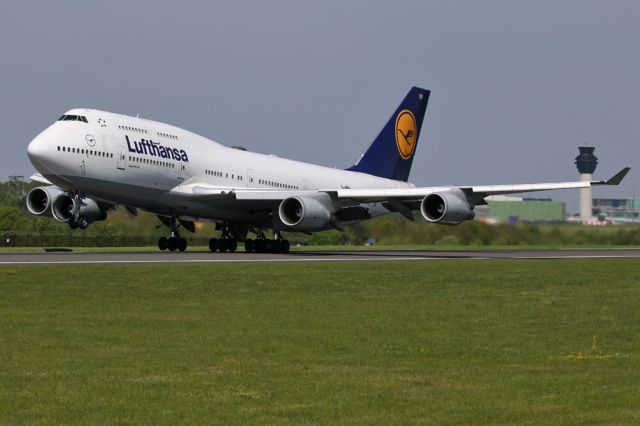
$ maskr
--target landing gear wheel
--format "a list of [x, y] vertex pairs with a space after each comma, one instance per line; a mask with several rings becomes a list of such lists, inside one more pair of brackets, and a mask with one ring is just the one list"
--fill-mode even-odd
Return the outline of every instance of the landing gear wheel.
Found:
[[285, 253], [289, 253], [290, 249], [290, 245], [289, 241], [285, 239], [280, 241], [280, 253], [287, 254]]
[[246, 239], [245, 242], [245, 251], [248, 253], [250, 253], [254, 251], [254, 241], [251, 239]]
[[158, 248], [163, 251], [168, 249], [168, 241], [166, 237], [160, 237], [159, 241], [158, 242]]
[[228, 240], [228, 247], [229, 251], [233, 253], [234, 252], [237, 250], [238, 243], [237, 240], [233, 239], [229, 239], [231, 240]]
[[223, 239], [218, 240], [218, 248], [221, 253], [226, 252], [229, 248], [229, 243], [227, 239], [225, 238], [221, 238]]
[[72, 218], [70, 218], [68, 222], [70, 228], [74, 230], [78, 228], [78, 225], [76, 221]]
[[[176, 217], [171, 217], [169, 220], [169, 224], [167, 224], [171, 231], [171, 235], [169, 238], [163, 237], [159, 238], [158, 243], [158, 248], [163, 251], [165, 250], [174, 251], [178, 250], [181, 252], [185, 251], [188, 245], [187, 240], [179, 235], [176, 223]], [[81, 215], [78, 220], [81, 227], [83, 226], [82, 219], [86, 220], [87, 218]]]
[[266, 240], [265, 243], [265, 251], [268, 253], [273, 253], [277, 251], [276, 249], [277, 247], [278, 241], [274, 240]]
[[255, 241], [254, 246], [254, 252], [259, 253], [264, 253], [265, 251], [265, 244], [266, 240], [260, 239], [259, 239]]
[[218, 240], [215, 238], [211, 238], [209, 241], [209, 248], [211, 252], [215, 252], [218, 248]]
[[80, 216], [78, 219], [77, 224], [79, 228], [83, 230], [87, 228], [89, 225], [89, 221], [87, 217], [85, 216]]

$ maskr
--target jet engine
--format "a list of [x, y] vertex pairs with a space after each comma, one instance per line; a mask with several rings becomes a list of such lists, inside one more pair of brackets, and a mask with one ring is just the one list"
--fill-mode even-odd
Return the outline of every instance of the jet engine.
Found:
[[[80, 201], [81, 204], [78, 215], [77, 224], [80, 228], [84, 229], [92, 222], [106, 219], [106, 211], [100, 208], [100, 206], [93, 200], [89, 198], [84, 198]], [[60, 193], [54, 200], [51, 209], [52, 214], [55, 219], [62, 222], [68, 222], [72, 225], [75, 224], [72, 218], [76, 201], [66, 193]]]
[[36, 187], [29, 191], [26, 198], [26, 205], [29, 212], [35, 215], [52, 216], [52, 208], [53, 200], [58, 196], [64, 192], [61, 189], [55, 186], [44, 186], [40, 187]]
[[475, 213], [470, 206], [464, 193], [459, 189], [453, 189], [449, 190], [426, 195], [420, 205], [420, 210], [423, 217], [430, 222], [451, 225], [455, 225], [467, 220], [471, 220], [475, 217]]
[[292, 229], [303, 231], [315, 231], [323, 229], [331, 220], [331, 215], [332, 206], [331, 201], [328, 196], [320, 198], [300, 197], [296, 196], [285, 199], [280, 203], [278, 210], [279, 217], [283, 224]]

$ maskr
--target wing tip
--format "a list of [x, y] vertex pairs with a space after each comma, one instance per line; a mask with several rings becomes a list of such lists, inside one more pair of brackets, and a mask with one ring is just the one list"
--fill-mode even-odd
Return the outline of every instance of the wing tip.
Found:
[[611, 186], [619, 185], [628, 173], [630, 171], [630, 167], [625, 167], [608, 180], [601, 182], [601, 184], [608, 185], [613, 185]]

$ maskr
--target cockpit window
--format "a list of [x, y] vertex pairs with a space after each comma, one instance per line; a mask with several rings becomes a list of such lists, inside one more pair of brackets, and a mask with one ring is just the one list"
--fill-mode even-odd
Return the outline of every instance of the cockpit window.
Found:
[[85, 116], [75, 115], [64, 115], [57, 121], [81, 121], [87, 123], [89, 122]]

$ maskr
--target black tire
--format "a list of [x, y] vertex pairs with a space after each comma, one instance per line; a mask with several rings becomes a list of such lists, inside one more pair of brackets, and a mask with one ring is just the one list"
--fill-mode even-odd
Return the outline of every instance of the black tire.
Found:
[[74, 230], [78, 228], [78, 224], [76, 222], [73, 218], [70, 218], [68, 224], [70, 228]]
[[218, 240], [218, 248], [221, 253], [225, 252], [228, 250], [229, 246], [228, 240], [225, 238], [221, 238], [223, 239]]
[[276, 252], [277, 242], [278, 241], [272, 240], [266, 240], [265, 243], [265, 252], [269, 253], [273, 253]]
[[77, 223], [79, 228], [80, 229], [84, 230], [85, 228], [86, 230], [89, 225], [89, 221], [87, 217], [85, 216], [80, 216], [78, 219]]
[[251, 239], [246, 239], [245, 242], [245, 251], [248, 253], [252, 253], [254, 250], [254, 241]]
[[180, 252], [184, 252], [186, 250], [187, 246], [187, 240], [184, 238], [178, 238], [177, 241], [178, 242], [177, 247]]
[[167, 250], [168, 246], [168, 242], [166, 237], [160, 237], [159, 241], [158, 242], [158, 248], [162, 251]]
[[211, 252], [215, 252], [218, 248], [218, 240], [215, 238], [211, 238], [209, 241], [209, 248]]
[[290, 249], [290, 243], [289, 241], [285, 239], [286, 240], [281, 240], [280, 248], [280, 252], [284, 254], [289, 253]]
[[235, 252], [237, 249], [238, 244], [237, 240], [234, 239], [230, 239], [228, 248], [230, 252]]
[[168, 241], [167, 247], [169, 251], [175, 251], [178, 247], [177, 239], [175, 238], [169, 238]]
[[265, 240], [261, 239], [259, 239], [255, 241], [254, 247], [254, 251], [257, 253], [264, 253], [265, 251]]

